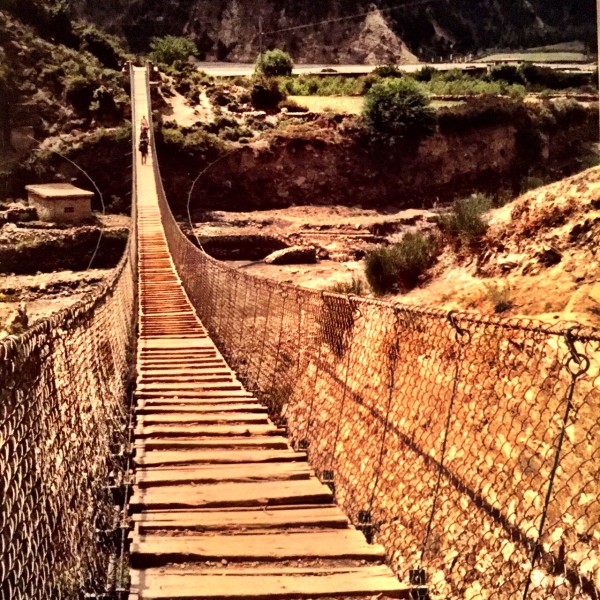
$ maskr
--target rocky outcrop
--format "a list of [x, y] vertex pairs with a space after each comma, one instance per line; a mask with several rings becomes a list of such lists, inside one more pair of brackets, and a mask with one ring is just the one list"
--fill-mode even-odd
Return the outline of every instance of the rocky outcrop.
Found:
[[311, 246], [294, 246], [289, 248], [277, 251], [273, 253], [264, 259], [265, 264], [278, 265], [303, 264], [313, 264], [317, 262], [317, 256], [315, 247]]
[[260, 48], [259, 21], [262, 21], [263, 47], [283, 47], [291, 53], [297, 62], [358, 62], [381, 63], [389, 61], [405, 62], [411, 59], [411, 54], [425, 60], [474, 52], [493, 47], [527, 47], [582, 38], [593, 45], [595, 37], [595, 8], [593, 0], [562, 0], [559, 10], [548, 0], [455, 0], [450, 3], [409, 3], [405, 9], [395, 0], [374, 0], [369, 4], [352, 0], [267, 0], [257, 3], [246, 0], [180, 0], [166, 3], [155, 0], [111, 0], [105, 4], [93, 0], [72, 0], [80, 13], [118, 33], [125, 34], [134, 52], [146, 50], [151, 37], [169, 34], [188, 35], [195, 40], [200, 50], [202, 59], [253, 62]]

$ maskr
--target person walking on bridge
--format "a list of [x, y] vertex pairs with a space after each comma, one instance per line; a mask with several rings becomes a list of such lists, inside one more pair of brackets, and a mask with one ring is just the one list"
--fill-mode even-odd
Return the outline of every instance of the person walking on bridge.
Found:
[[144, 115], [141, 120], [141, 124], [140, 128], [141, 132], [141, 137], [148, 137], [149, 125], [147, 118]]
[[141, 154], [141, 161], [142, 165], [146, 165], [149, 146], [147, 136], [141, 138], [139, 144], [139, 150]]

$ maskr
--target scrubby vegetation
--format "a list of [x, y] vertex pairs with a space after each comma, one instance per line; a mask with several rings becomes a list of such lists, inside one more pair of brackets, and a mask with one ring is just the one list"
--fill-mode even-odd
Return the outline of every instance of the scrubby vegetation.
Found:
[[396, 145], [402, 140], [408, 139], [414, 141], [419, 139], [435, 130], [436, 124], [435, 114], [429, 105], [429, 99], [414, 80], [403, 78], [394, 78], [385, 80], [373, 86], [366, 96], [363, 114], [366, 126], [372, 138], [376, 139], [390, 146]]
[[364, 295], [367, 291], [367, 285], [365, 279], [359, 275], [353, 274], [350, 281], [337, 282], [331, 286], [329, 291], [336, 293], [354, 295], [359, 296]]
[[491, 198], [483, 194], [474, 194], [467, 198], [456, 201], [453, 205], [451, 212], [440, 219], [440, 227], [444, 233], [453, 238], [458, 239], [468, 244], [475, 244], [486, 232], [488, 226], [484, 216], [492, 207], [492, 202]]
[[179, 69], [188, 62], [190, 56], [198, 56], [198, 49], [193, 41], [185, 37], [168, 35], [160, 38], [153, 38], [150, 44], [150, 59], [160, 65], [173, 67]]
[[7, 8], [0, 11], [0, 28], [2, 35], [0, 42], [0, 104], [6, 110], [0, 110], [3, 139], [6, 143], [10, 128], [24, 125], [33, 126], [34, 137], [41, 138], [75, 128], [87, 129], [94, 124], [115, 125], [127, 116], [129, 103], [127, 77], [120, 71], [122, 63], [127, 57], [116, 38], [106, 35], [94, 26], [73, 20], [67, 5], [61, 2], [41, 2], [27, 0], [23, 2], [10, 2]]
[[487, 298], [492, 305], [495, 313], [500, 314], [511, 310], [514, 306], [513, 292], [509, 284], [501, 285], [495, 282], [485, 286]]
[[279, 105], [287, 96], [281, 90], [276, 79], [267, 77], [258, 77], [255, 81], [251, 91], [251, 100], [252, 104], [256, 109], [261, 110], [270, 111], [278, 109]]
[[293, 69], [293, 61], [289, 54], [282, 50], [278, 49], [274, 49], [265, 52], [260, 55], [257, 61], [255, 68], [256, 73], [267, 77], [286, 76], [290, 76]]
[[365, 276], [375, 294], [382, 295], [396, 290], [407, 291], [415, 287], [423, 273], [434, 264], [441, 251], [438, 242], [433, 236], [418, 232], [406, 234], [401, 243], [392, 246], [379, 248], [367, 255], [365, 267]]

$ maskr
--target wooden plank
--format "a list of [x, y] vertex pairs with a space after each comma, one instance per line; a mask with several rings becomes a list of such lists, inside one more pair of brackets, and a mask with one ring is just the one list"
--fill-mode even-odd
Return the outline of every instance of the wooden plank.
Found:
[[140, 384], [136, 387], [140, 393], [149, 392], [167, 392], [171, 393], [184, 392], [200, 392], [213, 390], [218, 391], [241, 391], [242, 387], [239, 382], [225, 383], [227, 382], [219, 383], [218, 381], [214, 383], [196, 383], [174, 382]]
[[243, 562], [263, 561], [274, 562], [287, 560], [320, 559], [382, 561], [385, 556], [383, 547], [378, 544], [368, 544], [361, 532], [353, 529], [282, 534], [273, 533], [221, 536], [190, 535], [186, 536], [142, 536], [130, 546], [132, 565], [135, 568], [142, 564], [146, 567], [165, 565], [170, 563], [193, 562], [212, 560], [245, 561]]
[[144, 467], [178, 465], [213, 464], [220, 465], [246, 463], [294, 462], [307, 460], [306, 454], [302, 452], [296, 452], [288, 448], [286, 443], [285, 449], [277, 449], [273, 450], [265, 449], [261, 450], [253, 449], [219, 449], [209, 448], [190, 450], [184, 452], [175, 450], [159, 450], [148, 452], [138, 451], [134, 459], [136, 464]]
[[181, 437], [185, 438], [208, 437], [273, 436], [285, 434], [285, 431], [271, 424], [262, 425], [246, 424], [208, 424], [204, 425], [182, 424], [170, 424], [160, 425], [143, 425], [136, 428], [135, 433], [136, 438], [140, 440], [146, 440], [149, 438], [167, 438], [172, 437], [176, 438]]
[[132, 507], [155, 510], [190, 508], [245, 507], [291, 504], [312, 504], [332, 501], [332, 495], [329, 488], [313, 477], [309, 480], [250, 483], [231, 483], [227, 482], [217, 485], [183, 485], [137, 489], [131, 499]]
[[370, 566], [346, 568], [298, 568], [254, 567], [250, 569], [224, 569], [202, 570], [197, 567], [146, 569], [143, 573], [134, 569], [131, 574], [132, 594], [140, 593], [139, 600], [199, 600], [203, 599], [218, 600], [242, 599], [255, 600], [291, 600], [295, 598], [367, 597], [392, 598], [411, 598], [411, 590], [396, 579], [385, 566]]
[[309, 479], [311, 475], [311, 469], [304, 463], [287, 463], [258, 465], [254, 464], [242, 463], [226, 467], [213, 465], [142, 469], [137, 470], [135, 476], [135, 485], [141, 488], [181, 483], [197, 483], [246, 482], [261, 481], [294, 480]]
[[181, 398], [176, 396], [163, 398], [159, 397], [152, 397], [138, 400], [138, 405], [150, 408], [154, 406], [163, 406], [168, 407], [172, 406], [191, 407], [189, 408], [197, 407], [201, 410], [207, 409], [212, 406], [219, 405], [226, 405], [234, 407], [250, 402], [258, 403], [258, 400], [252, 396], [234, 396], [220, 395], [216, 397]]
[[348, 520], [337, 506], [318, 506], [307, 508], [303, 506], [295, 509], [272, 507], [265, 509], [226, 510], [186, 510], [162, 512], [152, 511], [146, 511], [140, 514], [133, 515], [133, 519], [138, 525], [139, 534], [151, 533], [155, 531], [181, 530], [237, 532], [255, 529], [279, 529], [309, 527], [314, 528], [343, 529], [349, 526]]
[[253, 404], [240, 402], [222, 403], [183, 404], [179, 402], [161, 404], [144, 401], [140, 401], [136, 409], [136, 413], [145, 417], [150, 415], [189, 414], [207, 415], [225, 413], [234, 413], [241, 412], [255, 414], [262, 414], [267, 415], [268, 411], [266, 407], [257, 403]]
[[165, 399], [172, 398], [181, 400], [186, 398], [199, 400], [204, 399], [219, 399], [242, 398], [253, 398], [252, 394], [242, 389], [237, 390], [210, 390], [189, 392], [179, 391], [142, 391], [136, 390], [135, 396], [144, 399], [153, 399], [151, 398]]
[[243, 423], [266, 424], [269, 422], [267, 415], [261, 414], [238, 412], [225, 412], [221, 413], [214, 411], [209, 413], [203, 412], [171, 412], [167, 414], [160, 414], [144, 415], [140, 421], [145, 426], [156, 424], [210, 424]]
[[264, 449], [288, 449], [289, 445], [286, 438], [278, 436], [256, 436], [254, 437], [232, 437], [210, 438], [206, 437], [188, 438], [149, 438], [136, 440], [134, 445], [148, 450], [173, 450], [177, 449], [181, 450], [202, 448], [207, 449], [225, 449], [232, 450], [251, 449], [255, 450]]

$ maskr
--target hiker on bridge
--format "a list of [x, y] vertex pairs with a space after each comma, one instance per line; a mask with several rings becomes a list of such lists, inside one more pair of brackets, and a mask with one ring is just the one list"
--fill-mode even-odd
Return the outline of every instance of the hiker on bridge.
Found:
[[148, 121], [146, 117], [147, 116], [143, 116], [141, 120], [141, 127], [140, 125], [141, 132], [141, 136], [142, 138], [146, 137], [147, 138], [148, 137], [149, 125]]
[[140, 140], [139, 146], [139, 150], [141, 154], [141, 162], [144, 166], [147, 162], [147, 158], [149, 147], [148, 139], [146, 134], [146, 137], [142, 137]]

